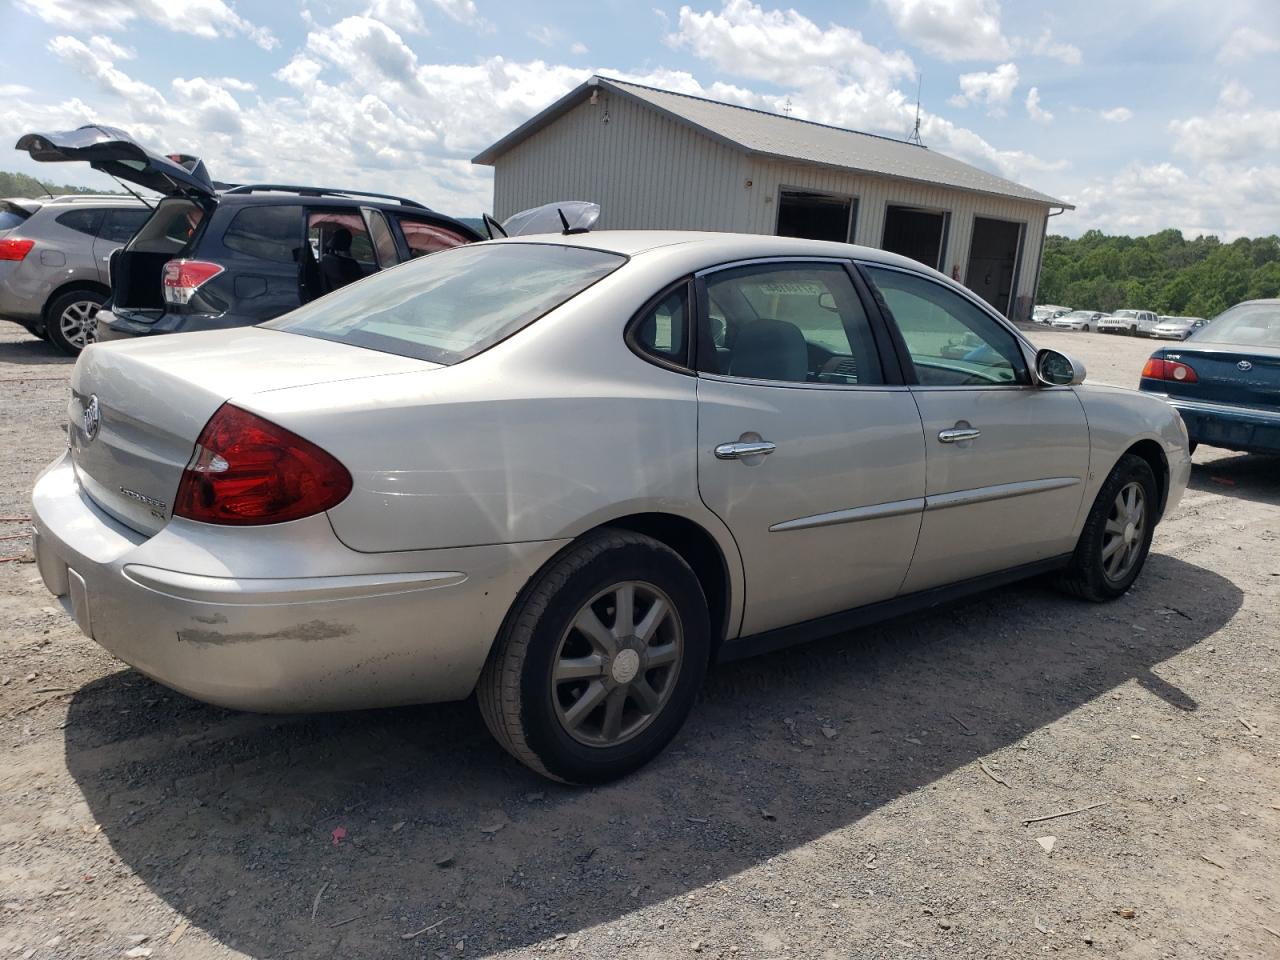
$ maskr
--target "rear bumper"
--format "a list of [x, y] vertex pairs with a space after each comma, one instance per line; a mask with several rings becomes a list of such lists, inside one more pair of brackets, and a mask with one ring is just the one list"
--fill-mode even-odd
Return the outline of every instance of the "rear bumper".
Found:
[[145, 336], [183, 332], [215, 330], [249, 326], [262, 322], [262, 318], [233, 315], [187, 314], [164, 313], [146, 323], [105, 307], [97, 316], [97, 332], [99, 341], [110, 341]]
[[41, 475], [33, 492], [34, 550], [42, 580], [88, 637], [156, 681], [200, 700], [232, 708], [268, 712], [323, 711], [462, 699], [471, 692], [507, 609], [524, 583], [562, 544], [558, 542], [488, 546], [391, 554], [360, 554], [341, 545], [324, 515], [269, 528], [220, 528], [176, 519], [150, 539], [116, 522], [96, 507], [79, 485], [69, 457], [64, 455]]
[[1280, 412], [1222, 404], [1186, 400], [1175, 397], [1167, 397], [1169, 403], [1178, 411], [1186, 425], [1190, 440], [1228, 449], [1249, 452], [1280, 453]]

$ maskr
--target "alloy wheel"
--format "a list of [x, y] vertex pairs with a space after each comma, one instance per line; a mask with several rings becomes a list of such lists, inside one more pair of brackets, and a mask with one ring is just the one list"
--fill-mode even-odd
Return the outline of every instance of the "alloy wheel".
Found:
[[644, 581], [624, 581], [601, 591], [578, 610], [560, 641], [552, 667], [551, 695], [556, 715], [566, 733], [579, 742], [592, 747], [610, 747], [625, 742], [647, 728], [666, 706], [675, 688], [683, 656], [684, 641], [682, 624], [674, 603], [659, 587]]
[[67, 342], [77, 349], [82, 349], [97, 340], [97, 317], [101, 304], [91, 300], [81, 300], [69, 304], [62, 312], [58, 320], [60, 331]]
[[1108, 579], [1114, 582], [1122, 581], [1132, 569], [1141, 554], [1147, 522], [1146, 496], [1142, 484], [1132, 480], [1119, 490], [1114, 500], [1105, 525], [1101, 555], [1103, 570]]

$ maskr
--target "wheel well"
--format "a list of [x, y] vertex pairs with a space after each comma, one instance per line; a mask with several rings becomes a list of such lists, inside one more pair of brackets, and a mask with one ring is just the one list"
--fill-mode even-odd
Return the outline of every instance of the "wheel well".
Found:
[[109, 297], [111, 292], [110, 287], [95, 281], [79, 279], [66, 283], [52, 291], [46, 300], [42, 312], [42, 318], [46, 324], [50, 320], [49, 312], [51, 305], [60, 297], [74, 290], [88, 290]]
[[672, 514], [642, 513], [613, 520], [603, 526], [629, 530], [646, 535], [663, 543], [681, 556], [697, 576], [707, 600], [711, 621], [714, 658], [725, 636], [728, 622], [729, 583], [725, 558], [714, 538], [696, 522]]
[[1167, 499], [1169, 472], [1167, 460], [1162, 447], [1155, 440], [1145, 439], [1132, 445], [1125, 453], [1138, 456], [1147, 462], [1155, 476], [1159, 492], [1160, 514], [1162, 516]]

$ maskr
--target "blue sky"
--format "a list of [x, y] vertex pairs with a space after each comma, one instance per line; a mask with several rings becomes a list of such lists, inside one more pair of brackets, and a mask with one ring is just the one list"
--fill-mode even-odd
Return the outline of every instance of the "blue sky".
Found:
[[[7, 68], [0, 89], [0, 139], [94, 121], [119, 125], [153, 147], [201, 155], [217, 179], [315, 183], [402, 193], [459, 216], [475, 215], [492, 204], [491, 172], [468, 162], [473, 155], [594, 72], [747, 105], [869, 131], [905, 137], [912, 125], [917, 75], [923, 75], [923, 132], [926, 145], [1077, 204], [1054, 225], [1070, 235], [1092, 228], [1141, 234], [1168, 227], [1229, 237], [1280, 232], [1280, 0], [1018, 0], [864, 0], [778, 5], [765, 0], [705, 0], [687, 5], [645, 2], [540, 3], [477, 0], [0, 0]], [[53, 179], [107, 187], [111, 182], [80, 166], [41, 166], [15, 152], [0, 165]]]

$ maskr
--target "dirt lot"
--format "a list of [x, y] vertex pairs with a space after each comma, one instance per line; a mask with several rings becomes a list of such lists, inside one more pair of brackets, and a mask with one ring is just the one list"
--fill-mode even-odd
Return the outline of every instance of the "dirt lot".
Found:
[[[1280, 617], [1280, 461], [1201, 449], [1187, 498], [1158, 530], [1155, 549], [1139, 586], [1112, 606], [1081, 605], [1036, 582], [833, 641], [719, 669], [675, 748], [623, 784], [586, 791], [549, 786], [524, 770], [491, 743], [472, 704], [314, 717], [265, 717], [230, 713], [193, 702], [138, 676], [81, 636], [44, 591], [30, 562], [0, 562], [0, 957], [469, 957], [488, 956], [860, 958], [1078, 956], [1192, 958], [1280, 957]], [[0, 517], [23, 517], [34, 474], [61, 449], [68, 365], [38, 341], [4, 331], [0, 344]], [[1149, 342], [1038, 330], [1032, 336], [1082, 355], [1094, 380], [1133, 385]], [[21, 556], [23, 539], [0, 540], [0, 556]], [[1091, 806], [1070, 816], [1027, 825], [1024, 820]], [[22, 535], [24, 523], [5, 519], [0, 536]]]

